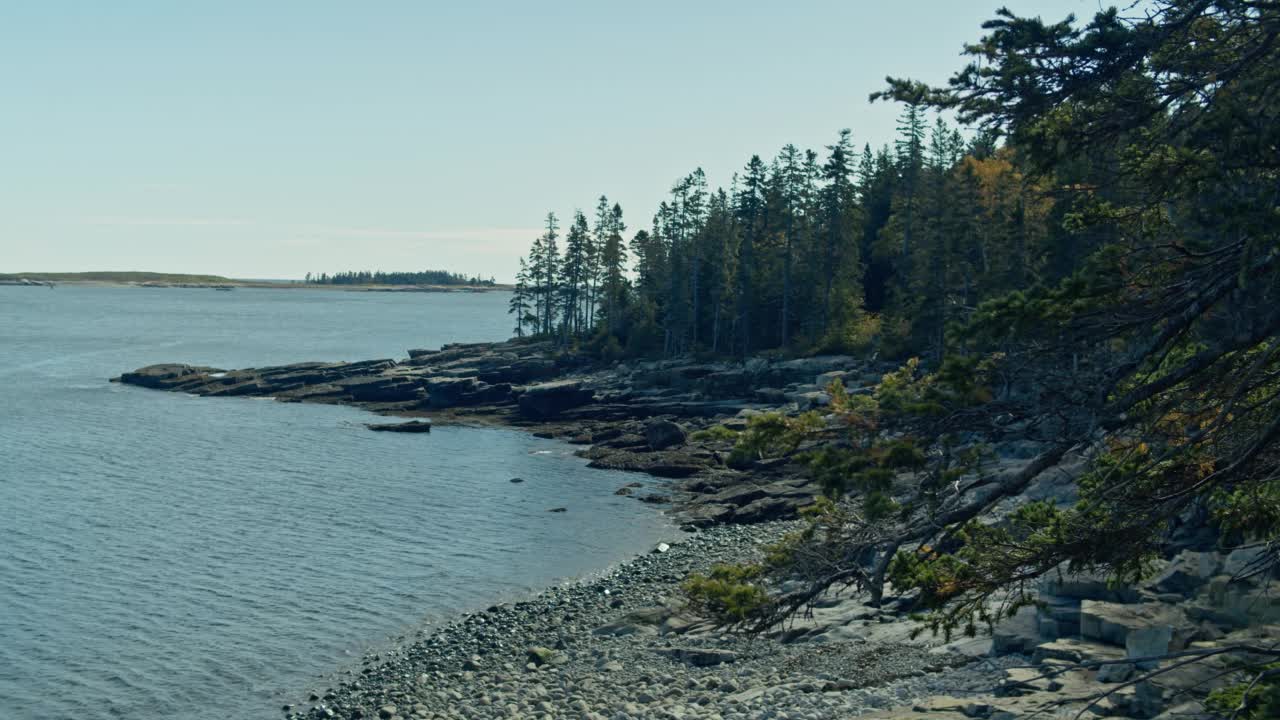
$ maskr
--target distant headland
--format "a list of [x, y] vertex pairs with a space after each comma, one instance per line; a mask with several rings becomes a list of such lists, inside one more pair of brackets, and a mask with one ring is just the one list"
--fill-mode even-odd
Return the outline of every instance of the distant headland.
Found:
[[90, 272], [46, 272], [0, 273], [0, 285], [37, 286], [53, 287], [59, 285], [110, 285], [155, 288], [203, 288], [219, 290], [230, 290], [239, 288], [299, 289], [304, 288], [355, 291], [396, 292], [480, 292], [511, 289], [508, 285], [499, 284], [492, 278], [486, 280], [446, 271], [399, 272], [349, 272], [330, 274], [307, 274], [305, 280], [271, 279], [237, 279], [217, 275], [149, 272], [139, 271], [94, 271]]

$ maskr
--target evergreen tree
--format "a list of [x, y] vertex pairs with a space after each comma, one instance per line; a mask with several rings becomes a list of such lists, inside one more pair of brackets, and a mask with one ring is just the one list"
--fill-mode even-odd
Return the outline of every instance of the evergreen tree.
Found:
[[604, 273], [603, 255], [604, 247], [610, 235], [612, 213], [607, 197], [602, 194], [598, 200], [594, 219], [595, 223], [588, 241], [587, 266], [587, 282], [588, 286], [587, 301], [586, 327], [592, 329], [595, 325], [598, 296]]
[[557, 298], [557, 282], [560, 275], [560, 262], [558, 246], [558, 221], [553, 211], [546, 215], [545, 225], [546, 229], [535, 243], [530, 254], [530, 272], [534, 283], [534, 295], [537, 302], [540, 333], [546, 336], [552, 335], [557, 314], [556, 302]]
[[584, 321], [584, 301], [589, 288], [588, 279], [588, 258], [590, 235], [585, 215], [580, 211], [575, 211], [574, 219], [566, 235], [565, 249], [560, 268], [559, 281], [559, 289], [562, 318], [561, 337], [565, 338], [582, 333]]
[[753, 155], [744, 172], [741, 186], [735, 198], [735, 209], [737, 224], [742, 229], [737, 261], [736, 303], [737, 311], [735, 326], [739, 351], [744, 356], [750, 353], [753, 347], [752, 336], [752, 324], [755, 284], [755, 249], [763, 233], [765, 218], [765, 166], [759, 155]]
[[608, 335], [617, 336], [622, 330], [623, 311], [626, 305], [626, 293], [628, 288], [626, 274], [627, 252], [623, 240], [625, 229], [622, 207], [615, 203], [608, 214], [605, 229], [597, 231], [598, 243], [602, 233], [600, 260], [602, 278], [603, 302], [601, 309]]
[[519, 269], [515, 278], [516, 282], [508, 306], [508, 313], [515, 315], [516, 323], [514, 330], [516, 336], [521, 338], [525, 336], [524, 328], [532, 318], [535, 328], [537, 321], [536, 317], [531, 318], [532, 299], [529, 285], [530, 279], [529, 267], [525, 259], [521, 258], [519, 262]]
[[823, 185], [820, 195], [823, 246], [822, 255], [822, 284], [823, 290], [821, 306], [822, 320], [821, 330], [824, 335], [830, 331], [832, 323], [834, 295], [840, 288], [836, 287], [837, 278], [843, 276], [846, 286], [857, 282], [858, 248], [855, 235], [858, 214], [856, 189], [853, 183], [853, 155], [850, 129], [840, 130], [836, 143], [827, 147], [828, 157], [822, 168]]

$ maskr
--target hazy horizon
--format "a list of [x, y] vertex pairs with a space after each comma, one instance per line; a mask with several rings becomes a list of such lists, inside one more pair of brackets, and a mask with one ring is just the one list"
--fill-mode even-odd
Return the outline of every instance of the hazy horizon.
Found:
[[[940, 83], [962, 65], [962, 44], [977, 40], [1000, 1], [860, 7], [829, 1], [746, 8], [730, 3], [651, 3], [634, 9], [567, 1], [537, 6], [494, 2], [453, 8], [398, 3], [360, 10], [331, 3], [226, 4], [202, 9], [147, 2], [75, 7], [46, 3], [0, 8], [0, 76], [7, 112], [0, 116], [0, 134], [11, 144], [0, 178], [0, 232], [6, 247], [0, 272], [146, 271], [220, 275], [247, 279], [301, 279], [307, 272], [444, 269], [508, 282], [546, 212], [591, 211], [601, 192], [623, 205], [629, 234], [647, 225], [663, 194], [676, 179], [700, 165], [713, 185], [726, 184], [754, 152], [770, 158], [785, 142], [819, 150], [850, 126], [857, 147], [891, 142], [898, 106], [866, 102], [888, 74]], [[1010, 0], [1013, 11], [1057, 20], [1072, 12], [1086, 19], [1100, 7], [1096, 0]]]

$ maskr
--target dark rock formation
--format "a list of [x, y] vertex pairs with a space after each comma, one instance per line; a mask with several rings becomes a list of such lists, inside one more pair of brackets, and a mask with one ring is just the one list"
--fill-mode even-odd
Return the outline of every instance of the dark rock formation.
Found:
[[[820, 407], [825, 396], [820, 386], [838, 378], [856, 393], [860, 382], [881, 369], [840, 356], [781, 361], [701, 362], [686, 360], [638, 361], [602, 366], [583, 356], [562, 352], [550, 342], [449, 344], [437, 350], [413, 349], [406, 360], [379, 359], [360, 362], [311, 362], [227, 371], [184, 364], [152, 365], [122, 375], [117, 381], [148, 388], [186, 392], [197, 395], [273, 397], [280, 401], [349, 404], [386, 415], [418, 415], [427, 410], [457, 421], [510, 422], [541, 436], [559, 438], [579, 445], [592, 467], [626, 470], [674, 480], [669, 493], [636, 492], [634, 498], [668, 498], [690, 525], [702, 526], [722, 522], [757, 522], [790, 516], [813, 500], [819, 490], [785, 460], [756, 461], [736, 472], [724, 466], [733, 442], [721, 440], [691, 440], [688, 432], [719, 423], [740, 431], [755, 412]], [[376, 424], [375, 429], [393, 432], [427, 432], [429, 425]]]
[[587, 404], [593, 400], [594, 394], [590, 389], [584, 388], [581, 381], [571, 380], [562, 380], [526, 387], [519, 397], [518, 404], [521, 414], [532, 419], [541, 419], [554, 418], [567, 410]]
[[119, 382], [155, 389], [174, 389], [195, 379], [205, 377], [212, 373], [222, 372], [214, 368], [198, 367], [182, 364], [159, 364], [145, 367], [120, 375]]
[[389, 432], [412, 433], [421, 433], [430, 432], [432, 426], [430, 421], [418, 420], [402, 423], [376, 424], [374, 423], [366, 424], [367, 428], [374, 431]]

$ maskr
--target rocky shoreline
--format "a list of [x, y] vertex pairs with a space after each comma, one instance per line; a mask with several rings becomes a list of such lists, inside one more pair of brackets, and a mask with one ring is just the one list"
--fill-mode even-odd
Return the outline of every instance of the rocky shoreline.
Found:
[[734, 440], [718, 435], [697, 433], [715, 426], [741, 430], [753, 414], [774, 410], [793, 411], [820, 407], [830, 401], [823, 387], [839, 376], [856, 392], [877, 382], [885, 367], [843, 355], [770, 362], [755, 359], [746, 363], [669, 361], [625, 363], [602, 367], [575, 355], [556, 354], [550, 343], [514, 342], [459, 344], [436, 350], [410, 350], [408, 360], [383, 359], [343, 363], [308, 362], [283, 366], [229, 370], [181, 364], [154, 365], [125, 373], [115, 380], [127, 384], [210, 397], [273, 397], [279, 401], [352, 405], [380, 415], [428, 419], [437, 424], [496, 424], [521, 428], [543, 437], [563, 439], [577, 446], [593, 467], [632, 471], [663, 479], [662, 492], [636, 494], [648, 502], [671, 503], [685, 524], [700, 528], [722, 523], [748, 523], [790, 518], [819, 495], [819, 487], [794, 464], [764, 460], [732, 467], [728, 459]]
[[[845, 356], [731, 363], [684, 360], [601, 365], [542, 343], [512, 341], [410, 351], [410, 358], [228, 370], [176, 364], [149, 366], [121, 376], [119, 382], [210, 397], [255, 396], [287, 401], [344, 404], [421, 423], [403, 428], [424, 432], [434, 423], [501, 424], [577, 444], [593, 466], [634, 471], [652, 479], [638, 499], [666, 504], [693, 536], [659, 548], [594, 579], [546, 591], [533, 599], [468, 615], [405, 647], [367, 658], [358, 675], [284, 710], [291, 718], [632, 718], [955, 718], [1075, 717], [1087, 704], [1092, 715], [1138, 718], [1205, 717], [1204, 694], [1233, 680], [1234, 646], [1279, 642], [1280, 582], [1266, 575], [1241, 577], [1261, 548], [1222, 551], [1193, 523], [1184, 528], [1146, 583], [1118, 589], [1099, 578], [1054, 572], [1039, 588], [1039, 603], [1002, 622], [992, 634], [945, 644], [926, 635], [913, 639], [912, 596], [891, 596], [877, 608], [858, 597], [823, 596], [810, 613], [767, 635], [750, 638], [720, 629], [685, 606], [680, 586], [689, 573], [750, 557], [799, 522], [793, 518], [820, 493], [800, 467], [784, 459], [752, 460], [732, 456], [732, 433], [762, 411], [797, 413], [829, 404], [825, 386], [838, 377], [852, 393], [870, 392], [887, 367]], [[1072, 504], [1090, 448], [1079, 448], [1035, 475], [1022, 493], [997, 504], [983, 521], [996, 522], [1026, 501]], [[996, 424], [989, 473], [1016, 473], [1031, 465], [1046, 444], [1015, 423]], [[1189, 665], [1154, 656], [1202, 654], [1206, 661]], [[1167, 671], [1144, 680], [1147, 670]]]

